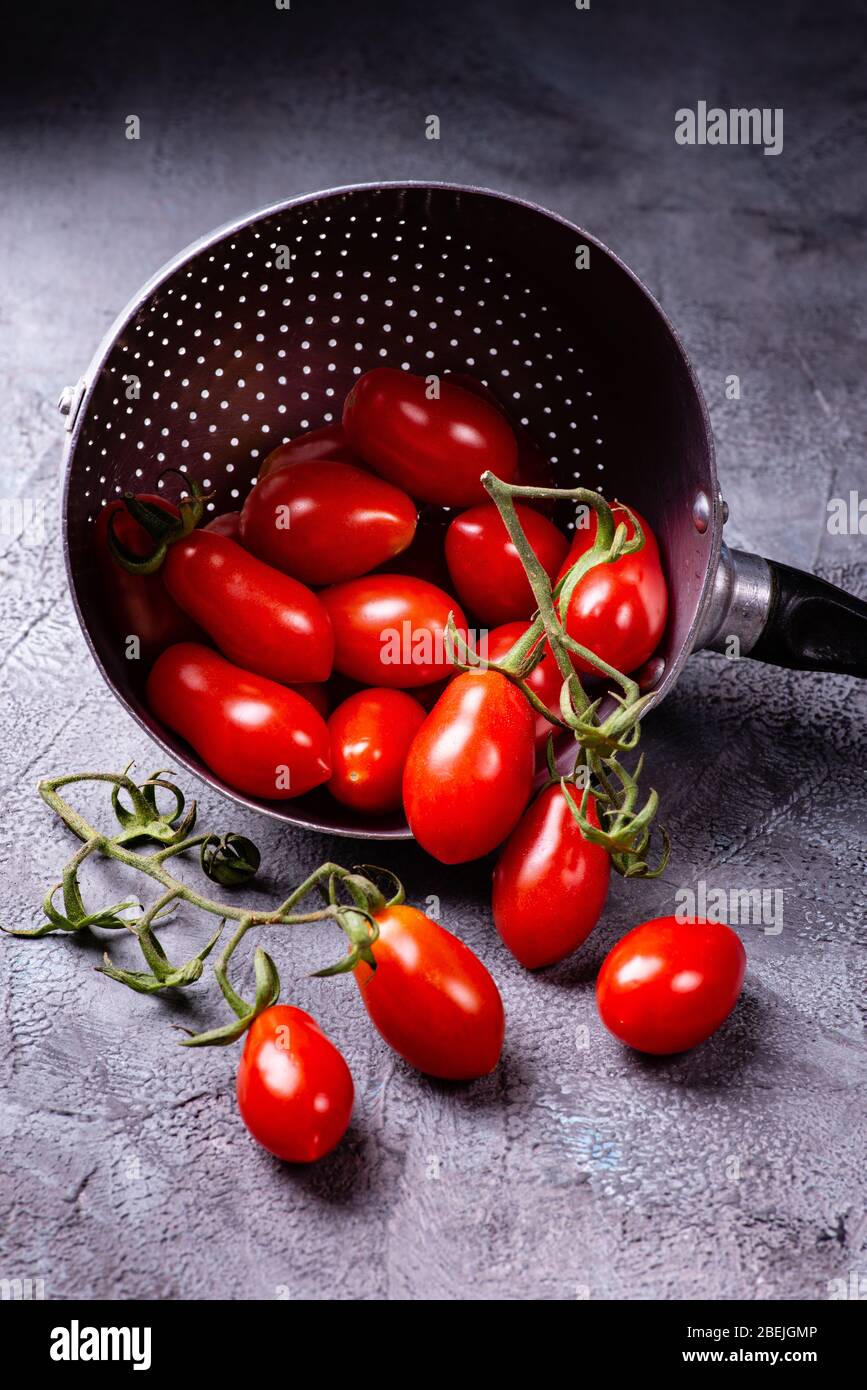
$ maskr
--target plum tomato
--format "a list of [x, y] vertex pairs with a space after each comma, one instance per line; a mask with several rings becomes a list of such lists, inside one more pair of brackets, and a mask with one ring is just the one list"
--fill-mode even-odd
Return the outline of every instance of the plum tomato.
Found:
[[404, 808], [411, 831], [422, 848], [444, 863], [458, 863], [478, 858], [496, 848], [514, 828], [526, 806], [532, 790], [535, 762], [533, 711], [522, 693], [502, 674], [491, 671], [469, 671], [456, 676], [446, 687], [411, 744], [404, 771], [403, 788]]
[[500, 992], [486, 967], [462, 941], [419, 911], [407, 905], [393, 905], [373, 914], [380, 934], [372, 949], [376, 965], [375, 972], [363, 960], [353, 970], [366, 1008], [373, 1023], [388, 1045], [417, 1070], [435, 1077], [452, 1080], [470, 1080], [489, 1074], [499, 1062], [506, 1027]]
[[369, 467], [417, 499], [443, 506], [469, 506], [488, 497], [479, 478], [488, 469], [505, 482], [514, 482], [517, 474], [517, 447], [514, 435], [503, 415], [481, 398], [451, 383], [446, 376], [430, 384], [430, 379], [383, 366], [360, 376], [346, 399], [342, 421], [349, 443]]
[[243, 545], [262, 560], [308, 585], [327, 585], [359, 577], [407, 549], [415, 534], [417, 515], [415, 504], [405, 492], [376, 476], [343, 461], [292, 462], [258, 483], [246, 499], [241, 515], [240, 538]]
[[[536, 605], [527, 575], [497, 507], [491, 502], [470, 509], [456, 516], [449, 526], [445, 548], [447, 564], [455, 590], [466, 608], [485, 623], [498, 624], [531, 617]], [[552, 522], [531, 507], [516, 502], [515, 510], [530, 545], [552, 584], [569, 548], [568, 541]]]
[[253, 1138], [277, 1158], [298, 1163], [310, 1163], [322, 1158], [339, 1144], [349, 1124], [355, 1096], [351, 1074], [344, 1057], [309, 1014], [290, 1005], [273, 1005], [255, 1018], [247, 1034], [236, 1078], [237, 1100], [242, 1119]]
[[[551, 651], [547, 649], [544, 655], [527, 678], [526, 682], [538, 697], [553, 713], [558, 714], [563, 678]], [[502, 661], [513, 647], [526, 634], [529, 624], [519, 621], [504, 624], [490, 631], [482, 651], [486, 659], [495, 662]], [[535, 722], [535, 737], [537, 752], [544, 749], [551, 733], [555, 731], [555, 726], [542, 715], [533, 711]]]
[[612, 948], [600, 969], [596, 990], [598, 1009], [604, 1025], [621, 1041], [642, 1052], [659, 1055], [678, 1053], [693, 1047], [711, 1037], [733, 1010], [742, 989], [747, 958], [739, 936], [726, 924], [668, 916], [647, 921], [633, 929]]
[[[609, 887], [610, 865], [608, 851], [584, 838], [558, 783], [545, 788], [525, 812], [503, 848], [494, 872], [492, 903], [493, 921], [504, 943], [519, 962], [531, 969], [548, 966], [574, 953], [590, 933], [601, 915]], [[598, 827], [595, 803], [589, 800], [588, 819]]]
[[373, 574], [324, 589], [319, 596], [331, 622], [335, 640], [334, 669], [366, 685], [405, 688], [428, 685], [453, 671], [449, 658], [445, 632], [449, 613], [453, 612], [457, 631], [467, 640], [467, 622], [462, 610], [447, 593], [424, 580], [397, 574]]
[[[566, 629], [570, 636], [621, 672], [635, 672], [653, 655], [663, 635], [668, 611], [668, 593], [657, 542], [649, 524], [631, 507], [640, 522], [645, 539], [644, 548], [610, 563], [596, 566], [579, 581], [570, 600], [566, 617]], [[570, 550], [561, 568], [558, 580], [592, 545], [596, 536], [597, 518], [593, 511], [588, 527], [576, 528]], [[616, 522], [625, 521], [628, 536], [634, 536], [634, 527], [622, 507], [615, 503], [611, 507]], [[572, 657], [577, 670], [590, 674], [596, 669], [576, 656]]]
[[155, 717], [193, 746], [207, 766], [230, 787], [253, 796], [277, 801], [296, 797], [327, 780], [330, 775], [330, 743], [326, 723], [309, 702], [290, 688], [237, 667], [209, 648], [193, 643], [181, 643], [167, 649], [157, 660], [147, 680], [147, 703]]
[[334, 645], [330, 621], [319, 598], [306, 586], [263, 562], [228, 537], [208, 531], [197, 530], [170, 545], [163, 569], [166, 587], [174, 599], [209, 635], [227, 658], [248, 670], [284, 683], [325, 681], [331, 673]]
[[315, 462], [324, 459], [358, 465], [359, 459], [348, 446], [342, 424], [329, 424], [319, 429], [306, 432], [272, 450], [263, 461], [258, 473], [259, 482], [290, 463]]
[[385, 688], [371, 688], [357, 692], [336, 708], [328, 721], [331, 744], [332, 775], [328, 785], [329, 792], [341, 803], [359, 811], [377, 815], [400, 809], [403, 770], [409, 746], [426, 716], [425, 710], [414, 698], [400, 690]]

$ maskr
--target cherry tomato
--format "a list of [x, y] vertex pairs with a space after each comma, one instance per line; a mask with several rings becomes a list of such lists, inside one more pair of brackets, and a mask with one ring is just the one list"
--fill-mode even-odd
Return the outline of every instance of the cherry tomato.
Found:
[[345, 700], [333, 713], [328, 722], [331, 744], [332, 777], [327, 787], [338, 801], [357, 810], [374, 814], [380, 814], [400, 808], [403, 770], [410, 744], [426, 716], [425, 711], [417, 701], [400, 690], [372, 688], [361, 691]]
[[[668, 596], [657, 541], [647, 522], [636, 511], [646, 542], [640, 551], [622, 557], [613, 563], [596, 566], [578, 583], [569, 604], [566, 625], [569, 635], [621, 672], [633, 672], [643, 665], [654, 652], [664, 632], [668, 606]], [[592, 545], [596, 535], [597, 519], [593, 511], [588, 527], [576, 529], [571, 547], [558, 578]], [[634, 533], [634, 527], [620, 506], [615, 502], [612, 506], [615, 522], [625, 521], [630, 538]], [[588, 673], [595, 672], [590, 664], [574, 656], [575, 668]]]
[[[143, 575], [131, 574], [116, 562], [108, 547], [109, 524], [123, 549], [142, 559], [152, 552], [154, 544], [147, 532], [128, 512], [122, 500], [118, 498], [100, 510], [95, 521], [96, 550], [101, 578], [103, 600], [112, 625], [124, 643], [130, 637], [139, 638], [140, 659], [149, 667], [163, 649], [177, 642], [202, 639], [203, 634], [194, 622], [176, 603], [166, 589], [162, 573]], [[176, 518], [178, 509], [158, 494], [146, 494], [140, 499], [157, 506]]]
[[487, 468], [506, 482], [514, 482], [517, 471], [517, 445], [506, 419], [484, 400], [441, 378], [438, 398], [429, 399], [427, 379], [382, 366], [360, 376], [344, 403], [343, 423], [349, 443], [372, 469], [421, 500], [447, 506], [468, 506], [487, 497], [479, 478]]
[[[449, 381], [484, 399], [506, 419], [514, 433], [518, 449], [518, 466], [515, 481], [523, 486], [550, 488], [556, 487], [557, 483], [552, 466], [544, 452], [536, 443], [526, 427], [510, 419], [508, 413], [493, 392], [482, 381], [462, 373], [448, 373]], [[554, 499], [539, 498], [531, 500], [526, 498], [524, 504], [546, 514], [552, 513], [556, 504]]]
[[286, 465], [301, 462], [313, 462], [323, 459], [359, 465], [359, 459], [348, 446], [341, 424], [329, 424], [317, 430], [307, 432], [275, 448], [264, 460], [258, 472], [259, 482]]
[[447, 616], [453, 611], [456, 627], [466, 640], [466, 619], [461, 609], [444, 591], [423, 580], [403, 575], [373, 574], [323, 590], [319, 596], [332, 622], [335, 645], [334, 665], [337, 671], [366, 685], [408, 688], [426, 685], [451, 673], [446, 637]]
[[495, 982], [481, 961], [462, 941], [416, 909], [402, 904], [374, 913], [380, 935], [372, 948], [377, 970], [362, 961], [353, 970], [369, 1015], [380, 1035], [409, 1065], [431, 1076], [453, 1080], [470, 1080], [489, 1074], [498, 1063], [503, 1043], [505, 1023], [501, 998]]
[[167, 590], [185, 612], [195, 619], [228, 658], [246, 669], [285, 683], [326, 680], [331, 673], [334, 645], [329, 618], [317, 596], [298, 581], [270, 567], [246, 551], [240, 544], [220, 534], [197, 530], [170, 546], [163, 569]]
[[230, 511], [215, 516], [202, 529], [209, 532], [224, 536], [237, 541], [239, 537], [239, 526], [241, 513], [237, 511]]
[[[535, 609], [536, 603], [524, 568], [497, 508], [492, 502], [472, 508], [455, 517], [449, 526], [445, 547], [446, 559], [453, 584], [463, 604], [486, 623], [498, 624], [529, 617]], [[516, 503], [515, 509], [529, 543], [549, 578], [553, 582], [569, 548], [567, 540], [551, 521], [532, 508]]]
[[[550, 965], [575, 952], [598, 922], [608, 891], [611, 864], [606, 849], [583, 838], [559, 784], [546, 787], [524, 814], [504, 846], [494, 872], [492, 906], [494, 923], [508, 950], [529, 969]], [[593, 800], [589, 802], [588, 819], [599, 827]], [[580, 801], [580, 791], [572, 794]]]
[[[534, 692], [553, 713], [558, 714], [563, 678], [549, 649], [527, 678], [527, 683]], [[526, 632], [529, 624], [519, 621], [502, 625], [489, 632], [481, 654], [487, 659], [494, 662], [501, 661]], [[545, 748], [549, 736], [555, 729], [555, 725], [533, 710], [535, 721], [535, 737], [537, 752]]]
[[283, 467], [255, 487], [247, 498], [241, 515], [240, 538], [244, 546], [265, 562], [303, 582], [320, 586], [358, 577], [408, 548], [415, 533], [417, 514], [412, 498], [389, 483], [347, 463], [324, 460]]
[[740, 939], [727, 925], [692, 919], [683, 922], [670, 915], [648, 921], [633, 929], [612, 948], [602, 965], [597, 982], [597, 1003], [603, 1023], [618, 1039], [643, 1052], [662, 1055], [684, 1051], [706, 1040], [731, 1013], [741, 992], [747, 959]]
[[518, 822], [531, 794], [535, 765], [533, 712], [522, 693], [502, 674], [490, 671], [462, 673], [449, 683], [411, 744], [404, 771], [403, 790], [404, 807], [412, 834], [425, 850], [444, 863], [457, 863], [481, 857], [502, 842]]
[[259, 1144], [280, 1159], [301, 1163], [315, 1162], [335, 1148], [347, 1130], [353, 1106], [354, 1090], [351, 1074], [344, 1057], [308, 1013], [288, 1005], [273, 1005], [255, 1018], [247, 1034], [237, 1074], [236, 1091], [240, 1113], [249, 1132]]
[[184, 642], [168, 649], [158, 658], [147, 681], [147, 702], [155, 717], [185, 739], [214, 773], [231, 787], [256, 797], [282, 801], [302, 794], [330, 777], [330, 745], [326, 722], [306, 700], [285, 686], [237, 667], [209, 648]]

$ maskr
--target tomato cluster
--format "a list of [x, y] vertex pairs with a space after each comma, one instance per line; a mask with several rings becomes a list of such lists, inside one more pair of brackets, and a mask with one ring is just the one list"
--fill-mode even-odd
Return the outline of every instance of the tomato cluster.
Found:
[[[480, 481], [486, 471], [504, 483], [550, 489], [550, 464], [524, 430], [513, 426], [486, 387], [466, 377], [424, 378], [383, 366], [361, 375], [345, 401], [342, 420], [283, 444], [269, 455], [241, 508], [192, 529], [172, 505], [155, 495], [105, 507], [96, 527], [102, 566], [126, 556], [109, 587], [115, 618], [124, 634], [138, 634], [149, 668], [147, 698], [154, 716], [182, 737], [227, 785], [264, 800], [286, 800], [323, 785], [339, 803], [371, 819], [402, 809], [420, 846], [444, 864], [461, 863], [500, 850], [493, 878], [492, 916], [505, 946], [528, 969], [551, 965], [578, 949], [603, 912], [612, 864], [595, 796], [583, 802], [582, 823], [556, 777], [532, 800], [534, 783], [559, 716], [563, 671], [539, 624], [528, 637], [538, 604], [528, 575], [545, 576], [556, 615], [545, 628], [554, 644], [557, 628], [624, 677], [639, 670], [655, 652], [665, 629], [669, 598], [657, 540], [643, 516], [615, 501], [612, 520], [637, 545], [557, 587], [597, 540], [597, 511], [575, 523], [570, 537], [557, 527], [549, 498], [524, 492], [514, 505], [517, 533]], [[452, 1080], [483, 1075], [497, 1065], [503, 1038], [503, 1004], [487, 970], [463, 944], [414, 909], [394, 905], [377, 915], [376, 969], [361, 960], [354, 973], [371, 1020], [391, 1047], [419, 1070]], [[673, 1052], [705, 1039], [732, 1010], [743, 981], [743, 948], [729, 929], [665, 918], [636, 928], [615, 947], [599, 972], [598, 1001], [602, 1021], [623, 1041], [649, 1052]], [[239, 1104], [253, 1135], [279, 1156], [308, 1162], [333, 1148], [348, 1125], [354, 1089], [345, 1061], [307, 1013], [277, 1005], [258, 1017], [249, 1034], [238, 1078]], [[180, 515], [158, 571], [136, 562]], [[509, 663], [516, 644], [532, 647], [523, 689]], [[600, 667], [573, 652], [574, 670], [594, 675]], [[467, 668], [473, 651], [504, 669]]]
[[[102, 510], [97, 523], [98, 548], [113, 616], [124, 637], [135, 636], [148, 669], [147, 699], [154, 716], [187, 741], [228, 786], [267, 800], [289, 800], [323, 783], [338, 802], [374, 819], [404, 809], [414, 835], [429, 852], [450, 863], [484, 854], [506, 839], [529, 801], [535, 770], [552, 725], [497, 674], [455, 675], [453, 636], [500, 662], [526, 630], [536, 605], [524, 566], [479, 478], [487, 469], [505, 482], [550, 486], [550, 465], [524, 429], [513, 427], [486, 386], [467, 377], [426, 378], [378, 367], [358, 378], [345, 403], [343, 419], [282, 444], [267, 457], [243, 506], [170, 538], [162, 567], [153, 573], [121, 568], [109, 553], [116, 541], [128, 558], [143, 559], [154, 545], [137, 512], [118, 500]], [[660, 641], [666, 618], [666, 588], [655, 540], [645, 522], [645, 549], [586, 575], [569, 600], [568, 632], [624, 671], [641, 666]], [[576, 529], [572, 543], [546, 513], [548, 498], [515, 505], [525, 534], [551, 584], [593, 542], [593, 529]], [[547, 708], [557, 709], [561, 676], [550, 652], [545, 652], [528, 681]], [[170, 520], [178, 511], [157, 494], [138, 497]]]

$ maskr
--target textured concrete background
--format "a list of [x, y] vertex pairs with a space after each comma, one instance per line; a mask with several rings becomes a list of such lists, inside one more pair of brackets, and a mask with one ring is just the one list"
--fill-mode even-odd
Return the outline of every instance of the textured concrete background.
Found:
[[[234, 1051], [182, 1052], [170, 1022], [212, 1023], [225, 1015], [212, 991], [178, 1003], [135, 997], [93, 972], [101, 945], [58, 938], [1, 944], [2, 1278], [44, 1279], [46, 1297], [635, 1298], [828, 1298], [830, 1281], [866, 1273], [858, 949], [864, 926], [864, 689], [844, 678], [792, 674], [701, 655], [645, 732], [647, 752], [676, 848], [665, 882], [615, 885], [603, 923], [575, 960], [531, 978], [499, 946], [487, 915], [488, 864], [443, 871], [409, 845], [388, 852], [413, 901], [440, 895], [443, 920], [485, 957], [504, 993], [509, 1023], [505, 1057], [495, 1076], [467, 1088], [430, 1083], [399, 1064], [368, 1027], [352, 982], [304, 979], [339, 943], [320, 934], [270, 942], [296, 1003], [311, 1009], [347, 1053], [359, 1098], [347, 1143], [313, 1171], [287, 1169], [254, 1147], [234, 1111]], [[155, 752], [97, 679], [74, 621], [61, 565], [56, 502], [62, 427], [53, 405], [61, 385], [76, 380], [118, 307], [161, 262], [212, 225], [293, 193], [364, 179], [411, 177], [477, 182], [533, 198], [588, 226], [641, 274], [679, 327], [704, 382], [716, 434], [731, 542], [808, 568], [865, 595], [864, 538], [827, 534], [826, 500], [867, 484], [864, 150], [867, 95], [859, 4], [596, 4], [585, 14], [563, 3], [345, 6], [298, 0], [283, 14], [264, 2], [220, 19], [209, 7], [59, 6], [12, 21], [2, 108], [0, 496], [45, 503], [45, 537], [1, 537], [2, 923], [27, 926], [70, 849], [33, 791], [38, 775], [155, 762]], [[648, 1062], [604, 1035], [593, 1005], [593, 977], [608, 947], [634, 922], [672, 909], [675, 888], [695, 883], [784, 890], [783, 933], [743, 928], [750, 969], [738, 1012], [709, 1044], [680, 1059]], [[785, 150], [778, 159], [750, 149], [680, 149], [673, 140], [675, 108], [707, 103], [785, 107]], [[260, 842], [270, 882], [292, 884], [324, 858], [363, 858], [364, 847], [286, 832], [204, 793], [201, 823], [245, 831]], [[120, 898], [130, 885], [103, 868], [86, 883]], [[122, 138], [126, 114], [142, 116], [141, 142]], [[441, 116], [442, 141], [424, 140], [424, 117]], [[742, 400], [724, 399], [726, 374], [741, 376]]]

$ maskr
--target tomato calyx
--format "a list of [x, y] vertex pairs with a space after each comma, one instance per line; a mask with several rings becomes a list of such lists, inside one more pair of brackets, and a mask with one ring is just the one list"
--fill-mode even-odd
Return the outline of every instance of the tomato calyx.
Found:
[[116, 514], [110, 517], [107, 532], [107, 542], [110, 553], [119, 565], [129, 573], [139, 575], [153, 574], [161, 568], [170, 545], [187, 536], [201, 523], [206, 503], [212, 495], [204, 493], [196, 480], [177, 469], [169, 468], [160, 475], [157, 485], [166, 477], [173, 474], [182, 479], [186, 492], [175, 505], [176, 512], [169, 511], [131, 492], [124, 493], [122, 501], [127, 512], [154, 542], [154, 548], [149, 556], [139, 557], [121, 541], [116, 530]]

